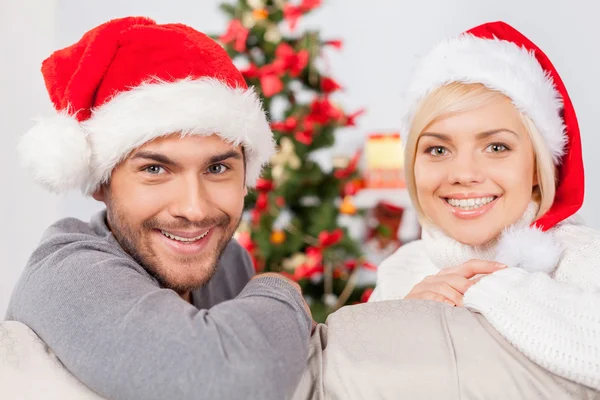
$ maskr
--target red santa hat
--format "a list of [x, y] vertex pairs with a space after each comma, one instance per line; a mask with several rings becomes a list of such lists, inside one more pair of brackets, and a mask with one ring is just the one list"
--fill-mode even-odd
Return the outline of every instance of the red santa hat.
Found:
[[452, 82], [479, 83], [491, 89], [502, 93], [511, 99], [516, 108], [529, 117], [535, 124], [551, 153], [558, 170], [558, 180], [554, 202], [550, 210], [533, 225], [540, 230], [546, 231], [575, 213], [582, 206], [584, 195], [584, 175], [579, 127], [573, 106], [562, 80], [547, 56], [531, 41], [515, 29], [504, 22], [493, 22], [478, 26], [456, 37], [446, 40], [438, 45], [422, 59], [417, 67], [406, 96], [406, 112], [402, 121], [402, 132], [405, 142], [415, 113], [420, 101], [434, 90]]
[[109, 180], [113, 168], [134, 149], [153, 139], [173, 133], [200, 135], [218, 134], [226, 141], [244, 146], [247, 166], [247, 184], [252, 187], [275, 149], [270, 128], [259, 98], [247, 85], [225, 51], [209, 37], [187, 26], [179, 24], [159, 25], [149, 18], [130, 17], [110, 21], [87, 32], [77, 43], [56, 52], [43, 62], [42, 71], [48, 92], [57, 112], [56, 116], [41, 120], [21, 138], [18, 148], [21, 159], [37, 181], [53, 192], [62, 192], [77, 188], [88, 194]]

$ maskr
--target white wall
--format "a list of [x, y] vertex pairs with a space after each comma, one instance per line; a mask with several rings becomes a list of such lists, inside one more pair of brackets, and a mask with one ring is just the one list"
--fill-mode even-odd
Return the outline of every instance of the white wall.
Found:
[[[374, 131], [398, 130], [399, 114], [397, 110], [402, 91], [417, 57], [443, 37], [455, 34], [486, 21], [504, 20], [523, 32], [535, 42], [548, 54], [564, 80], [577, 110], [581, 129], [587, 175], [587, 194], [582, 213], [589, 225], [600, 229], [600, 213], [595, 212], [593, 204], [600, 204], [600, 184], [594, 182], [594, 174], [600, 172], [600, 157], [595, 157], [594, 149], [600, 147], [600, 136], [596, 134], [600, 121], [600, 114], [596, 110], [596, 97], [600, 90], [600, 81], [595, 78], [600, 68], [600, 52], [596, 44], [600, 38], [597, 27], [597, 17], [600, 13], [600, 3], [584, 0], [571, 0], [566, 8], [563, 0], [515, 0], [493, 1], [471, 0], [425, 0], [409, 2], [394, 0], [324, 0], [320, 10], [302, 22], [300, 26], [320, 29], [324, 38], [343, 38], [345, 45], [341, 52], [326, 51], [330, 71], [346, 88], [346, 92], [336, 98], [349, 110], [365, 106], [369, 112], [361, 119], [359, 129], [348, 129], [338, 133], [338, 143], [333, 151], [348, 152], [363, 144], [364, 135]], [[66, 45], [77, 39], [87, 29], [108, 19], [130, 15], [145, 15], [162, 22], [183, 22], [205, 32], [222, 32], [227, 21], [217, 8], [222, 0], [184, 0], [168, 3], [163, 0], [105, 0], [101, 2], [82, 2], [78, 0], [59, 0], [57, 40], [60, 45]], [[76, 196], [70, 196], [63, 205], [63, 211], [85, 217], [99, 206], [90, 201], [85, 202]]]
[[[582, 136], [587, 174], [587, 194], [582, 214], [591, 226], [600, 229], [600, 213], [595, 212], [593, 204], [600, 204], [600, 185], [594, 177], [600, 170], [600, 157], [595, 156], [594, 149], [600, 147], [600, 136], [596, 134], [600, 116], [596, 109], [596, 97], [600, 90], [600, 81], [595, 78], [600, 68], [600, 52], [596, 44], [600, 38], [597, 28], [597, 17], [600, 13], [600, 4], [586, 0], [570, 0], [567, 8], [563, 0], [515, 0], [493, 1], [471, 0], [426, 0], [409, 2], [394, 0], [324, 0], [324, 6], [314, 15], [303, 21], [300, 26], [319, 28], [325, 38], [342, 38], [346, 44], [341, 52], [326, 51], [330, 72], [348, 89], [337, 99], [349, 110], [365, 106], [369, 112], [361, 119], [359, 129], [348, 129], [339, 133], [335, 151], [348, 152], [361, 145], [365, 134], [375, 131], [397, 130], [399, 114], [397, 110], [402, 91], [416, 58], [444, 36], [455, 34], [485, 21], [504, 20], [522, 31], [542, 48], [552, 60], [566, 84], [578, 113]], [[46, 97], [38, 71], [40, 60], [49, 52], [52, 45], [65, 46], [75, 41], [88, 29], [111, 18], [133, 15], [145, 15], [162, 22], [183, 22], [205, 32], [222, 32], [227, 21], [218, 10], [219, 0], [180, 0], [170, 3], [163, 0], [107, 0], [91, 2], [78, 0], [22, 0], [16, 1], [0, 0], [0, 45], [4, 60], [0, 65], [2, 126], [7, 134], [6, 144], [0, 151], [11, 167], [6, 187], [15, 194], [2, 196], [2, 223], [6, 228], [2, 234], [3, 258], [2, 269], [10, 271], [0, 279], [0, 313], [3, 313], [6, 295], [32, 247], [47, 224], [58, 216], [70, 215], [85, 219], [101, 205], [74, 194], [58, 200], [33, 188], [20, 170], [16, 169], [12, 147], [16, 136], [30, 125], [29, 118], [45, 108]]]
[[32, 117], [48, 113], [52, 110], [49, 104], [39, 69], [41, 62], [54, 47], [56, 0], [37, 1], [33, 0], [1, 0], [0, 5], [0, 130], [3, 135], [0, 156], [2, 163], [0, 209], [0, 316], [2, 320], [13, 287], [45, 227], [55, 221], [59, 215], [59, 199], [44, 192], [33, 184], [27, 175], [19, 166], [14, 150], [18, 136], [30, 126]]

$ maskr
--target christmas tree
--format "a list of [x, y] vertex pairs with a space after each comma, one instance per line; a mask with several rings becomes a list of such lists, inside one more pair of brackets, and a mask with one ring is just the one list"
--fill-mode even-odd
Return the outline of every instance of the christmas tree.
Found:
[[331, 100], [331, 94], [341, 89], [336, 80], [319, 70], [317, 63], [324, 50], [341, 48], [341, 40], [323, 40], [317, 31], [295, 32], [298, 19], [320, 6], [320, 0], [303, 0], [299, 3], [285, 0], [238, 0], [235, 4], [223, 3], [220, 8], [231, 18], [224, 34], [214, 36], [225, 48], [240, 68], [249, 85], [254, 86], [263, 99], [279, 149], [254, 190], [247, 197], [245, 206], [247, 219], [241, 225], [236, 237], [250, 253], [258, 272], [273, 271], [283, 273], [300, 283], [313, 312], [313, 319], [323, 321], [329, 313], [345, 304], [364, 301], [372, 289], [357, 286], [359, 268], [373, 268], [363, 258], [358, 243], [349, 230], [346, 221], [357, 223], [357, 211], [347, 196], [354, 194], [360, 188], [360, 178], [357, 168], [360, 152], [339, 162], [332, 170], [326, 171], [310, 157], [315, 151], [330, 147], [334, 144], [336, 129], [355, 125], [355, 120], [362, 112], [347, 113]]

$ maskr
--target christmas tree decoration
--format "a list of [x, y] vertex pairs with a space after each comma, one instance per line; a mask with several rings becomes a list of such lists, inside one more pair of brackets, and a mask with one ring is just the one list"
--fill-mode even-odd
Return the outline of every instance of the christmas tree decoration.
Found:
[[360, 174], [358, 170], [359, 152], [349, 156], [344, 164], [336, 164], [331, 171], [321, 166], [313, 156], [318, 151], [327, 151], [334, 145], [336, 129], [355, 125], [363, 110], [346, 112], [342, 104], [333, 102], [330, 95], [335, 94], [339, 96], [342, 86], [329, 71], [320, 71], [320, 59], [327, 50], [341, 48], [341, 41], [323, 39], [318, 31], [298, 32], [297, 27], [302, 16], [320, 7], [321, 0], [239, 0], [221, 5], [221, 9], [231, 18], [224, 34], [212, 36], [219, 40], [230, 56], [243, 66], [241, 72], [248, 84], [256, 88], [271, 119], [271, 126], [278, 149], [252, 192], [246, 198], [244, 231], [236, 237], [250, 253], [258, 271], [271, 271], [284, 273], [298, 281], [310, 303], [314, 320], [324, 321], [327, 315], [348, 302], [359, 302], [364, 289], [357, 284], [356, 270], [363, 268], [361, 263], [356, 269], [349, 269], [346, 262], [362, 258], [361, 245], [353, 238], [366, 235], [365, 223], [361, 234], [356, 225], [362, 219], [349, 198], [343, 201], [345, 191], [357, 190]]
[[353, 215], [357, 213], [357, 209], [355, 205], [353, 204], [352, 199], [350, 196], [346, 196], [340, 206], [339, 210], [341, 214], [349, 215]]
[[286, 235], [284, 231], [280, 230], [276, 230], [271, 233], [270, 241], [275, 245], [279, 245], [283, 243], [286, 239]]

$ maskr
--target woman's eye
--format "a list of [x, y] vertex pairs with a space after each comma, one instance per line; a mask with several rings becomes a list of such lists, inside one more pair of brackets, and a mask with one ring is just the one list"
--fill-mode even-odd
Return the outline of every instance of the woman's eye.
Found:
[[213, 164], [215, 165], [211, 165], [208, 169], [208, 172], [211, 174], [221, 174], [225, 172], [226, 172], [227, 168], [224, 164]]
[[155, 175], [159, 174], [163, 172], [164, 172], [164, 168], [160, 166], [156, 165], [151, 165], [149, 166], [144, 168], [144, 171], [150, 174]]
[[495, 153], [500, 153], [505, 151], [508, 150], [508, 147], [502, 144], [499, 144], [495, 143], [490, 145], [486, 148], [486, 152]]
[[426, 151], [430, 154], [434, 156], [443, 156], [447, 154], [447, 150], [445, 147], [439, 146], [434, 146], [436, 147], [431, 147]]

